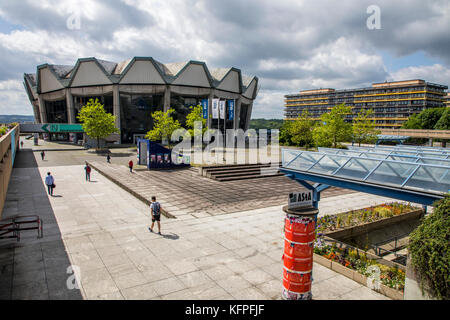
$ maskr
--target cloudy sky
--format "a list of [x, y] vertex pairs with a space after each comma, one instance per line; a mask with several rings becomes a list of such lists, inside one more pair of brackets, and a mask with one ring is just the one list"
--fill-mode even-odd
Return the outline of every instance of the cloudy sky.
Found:
[[[336, 1], [306, 0], [68, 0], [0, 0], [0, 114], [33, 114], [22, 84], [24, 73], [34, 73], [38, 64], [74, 64], [79, 57], [94, 57], [118, 62], [137, 56], [150, 56], [164, 63], [191, 60], [205, 61], [209, 67], [238, 67], [245, 74], [259, 76], [260, 89], [253, 110], [253, 118], [283, 118], [283, 95], [306, 89], [328, 87], [339, 89], [370, 86], [373, 82], [417, 78], [450, 86], [450, 0], [401, 0], [379, 1], [346, 0]], [[374, 11], [368, 10], [374, 5], [379, 8], [380, 20], [375, 20]]]

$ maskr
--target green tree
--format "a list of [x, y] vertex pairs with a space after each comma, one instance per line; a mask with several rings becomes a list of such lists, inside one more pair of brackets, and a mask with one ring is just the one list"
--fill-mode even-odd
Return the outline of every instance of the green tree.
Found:
[[414, 114], [410, 116], [407, 121], [404, 122], [401, 128], [404, 129], [422, 129], [421, 122], [418, 117], [418, 114]]
[[375, 128], [376, 124], [374, 120], [372, 120], [374, 113], [372, 109], [361, 109], [356, 118], [353, 119], [353, 139], [357, 142], [359, 146], [363, 143], [374, 143], [377, 139], [377, 135], [381, 133], [381, 131]]
[[174, 120], [171, 115], [175, 111], [174, 109], [170, 109], [165, 112], [161, 111], [156, 111], [152, 114], [153, 120], [153, 129], [147, 132], [145, 137], [150, 140], [157, 141], [169, 141], [172, 134], [175, 130], [181, 128], [181, 126], [178, 120]]
[[328, 147], [336, 147], [340, 146], [340, 142], [350, 141], [352, 136], [352, 124], [345, 121], [346, 114], [351, 114], [351, 107], [346, 106], [345, 103], [336, 106], [332, 108], [331, 112], [322, 114], [321, 118], [321, 122], [314, 128], [313, 133], [313, 137], [315, 142], [317, 146]]
[[441, 117], [436, 124], [434, 128], [434, 129], [439, 130], [450, 130], [450, 108], [446, 108]]
[[291, 132], [291, 128], [293, 125], [294, 120], [285, 120], [282, 125], [279, 132], [279, 140], [280, 144], [285, 145], [291, 145], [292, 143], [291, 139], [292, 137]]
[[200, 121], [201, 121], [202, 125], [202, 130], [201, 134], [203, 135], [207, 129], [206, 126], [206, 119], [203, 118], [203, 107], [200, 105], [198, 105], [194, 107], [192, 106], [190, 107], [191, 111], [186, 117], [186, 125], [191, 136], [192, 137], [194, 137], [194, 126], [195, 122]]
[[82, 107], [77, 117], [80, 121], [82, 125], [84, 131], [88, 136], [92, 138], [97, 139], [97, 151], [100, 147], [100, 139], [105, 138], [113, 133], [117, 133], [120, 131], [115, 126], [115, 116], [105, 111], [103, 105], [96, 99], [90, 99], [85, 106]]
[[290, 139], [295, 145], [303, 147], [308, 148], [314, 145], [313, 132], [314, 125], [314, 121], [312, 120], [308, 111], [304, 110], [301, 115], [297, 120], [292, 121], [292, 124], [289, 129], [291, 138]]

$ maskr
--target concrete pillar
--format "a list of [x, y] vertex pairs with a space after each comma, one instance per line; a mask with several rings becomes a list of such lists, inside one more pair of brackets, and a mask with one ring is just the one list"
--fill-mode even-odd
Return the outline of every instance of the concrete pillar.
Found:
[[284, 266], [283, 271], [283, 281], [282, 298], [286, 300], [312, 300], [312, 273], [315, 233], [317, 217], [319, 210], [312, 206], [293, 209], [289, 209], [287, 205], [282, 209], [286, 213], [285, 224], [285, 235], [283, 261]]
[[[67, 88], [66, 90], [65, 88], [66, 100], [67, 111], [68, 123], [72, 124], [76, 123], [74, 106], [73, 97], [69, 88]], [[69, 133], [69, 140], [74, 143], [77, 143], [76, 137], [76, 133]]]
[[164, 107], [163, 111], [166, 112], [170, 109], [171, 101], [171, 92], [170, 87], [171, 86], [167, 85], [164, 94]]
[[428, 141], [429, 146], [431, 146], [432, 148], [433, 144], [433, 138], [429, 138], [429, 143]]
[[35, 121], [35, 123], [41, 123], [39, 109], [39, 103], [35, 101], [34, 100], [32, 104], [33, 110]]
[[40, 113], [41, 123], [48, 123], [47, 120], [47, 114], [46, 109], [45, 102], [41, 96], [39, 96], [38, 99], [39, 109]]
[[441, 143], [442, 148], [446, 148], [446, 140], [442, 140], [442, 145]]
[[76, 123], [75, 114], [74, 104], [73, 97], [71, 93], [70, 89], [66, 89], [66, 103], [67, 107], [68, 123], [70, 124], [74, 124]]
[[120, 132], [121, 126], [121, 121], [120, 104], [120, 100], [119, 87], [116, 83], [114, 86], [113, 84], [113, 113], [116, 118], [115, 119], [115, 125], [119, 130], [119, 143], [121, 143], [121, 136]]
[[248, 130], [249, 126], [249, 124], [251, 117], [253, 102], [251, 102], [248, 107], [247, 114], [247, 116], [245, 124], [245, 130]]

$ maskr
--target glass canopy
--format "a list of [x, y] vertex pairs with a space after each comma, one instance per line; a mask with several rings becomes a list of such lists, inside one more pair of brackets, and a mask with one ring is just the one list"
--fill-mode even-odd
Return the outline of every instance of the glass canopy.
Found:
[[320, 148], [319, 152], [315, 152], [287, 149], [282, 149], [282, 168], [297, 170], [302, 172], [352, 180], [361, 183], [370, 183], [403, 189], [442, 194], [450, 191], [450, 160], [438, 158], [428, 158], [416, 155], [403, 154], [397, 151], [396, 153], [362, 152], [351, 150]]

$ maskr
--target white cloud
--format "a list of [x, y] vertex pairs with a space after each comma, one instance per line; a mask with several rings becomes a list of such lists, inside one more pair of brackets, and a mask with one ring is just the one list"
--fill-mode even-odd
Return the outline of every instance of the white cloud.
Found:
[[0, 114], [10, 114], [29, 115], [33, 114], [32, 108], [24, 89], [22, 82], [17, 80], [9, 80], [5, 81], [0, 81]]
[[450, 68], [440, 64], [435, 64], [431, 66], [415, 66], [404, 68], [392, 73], [391, 74], [390, 80], [397, 80], [418, 79], [427, 80], [425, 81], [446, 85], [450, 85]]

